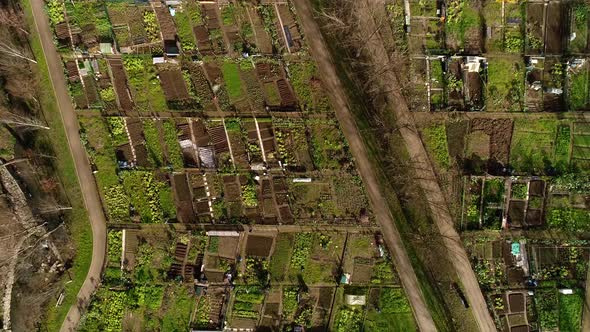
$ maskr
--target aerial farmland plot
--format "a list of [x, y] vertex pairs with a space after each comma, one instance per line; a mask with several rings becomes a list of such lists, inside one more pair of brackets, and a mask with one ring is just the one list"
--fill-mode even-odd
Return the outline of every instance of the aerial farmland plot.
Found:
[[[401, 145], [408, 144], [399, 133], [409, 128], [362, 124], [344, 122], [339, 108], [355, 106], [352, 96], [342, 104], [310, 40], [294, 0], [63, 1], [50, 0], [53, 33], [85, 150], [107, 222], [107, 259], [100, 284], [81, 320], [80, 331], [390, 331], [418, 331], [419, 325], [398, 259], [384, 244], [373, 194], [355, 152], [362, 146], [385, 166], [374, 175], [380, 180], [409, 174], [385, 201], [404, 210], [392, 216], [403, 234], [428, 251], [439, 247], [420, 236], [433, 220], [407, 204], [427, 200], [429, 193], [411, 177], [421, 173]], [[457, 230], [495, 326], [502, 331], [583, 331], [582, 308], [585, 298], [590, 250], [590, 125], [587, 112], [590, 107], [589, 3], [579, 0], [439, 0], [415, 1], [387, 0], [380, 4], [385, 19], [377, 32], [385, 46], [384, 71], [393, 68], [402, 87], [394, 92], [373, 86], [382, 76], [373, 72], [358, 92], [361, 97], [377, 91], [378, 96], [361, 100], [376, 113], [361, 113], [367, 119], [398, 116], [378, 106], [389, 92], [407, 104], [418, 148], [432, 169], [448, 209], [450, 224]], [[458, 327], [456, 313], [465, 314], [467, 323], [458, 332], [475, 326], [472, 309], [452, 277], [441, 283], [432, 262], [410, 251], [411, 266], [422, 265], [418, 284], [437, 281], [438, 287], [421, 289], [428, 302], [435, 298], [455, 312], [448, 326]], [[356, 87], [357, 73], [338, 66], [341, 61], [354, 61], [354, 71], [363, 71], [366, 52], [361, 49], [355, 57], [345, 54], [337, 61], [338, 82]], [[346, 140], [350, 127], [363, 133], [376, 132], [381, 142]], [[349, 28], [330, 13], [317, 11], [319, 23], [342, 30]], [[385, 153], [372, 143], [397, 146], [403, 158]], [[391, 175], [389, 167], [404, 167], [404, 173]]]
[[[460, 232], [479, 284], [498, 329], [512, 331], [531, 331], [538, 327], [545, 329], [583, 330], [581, 315], [587, 280], [588, 265], [585, 257], [588, 253], [588, 238], [585, 234], [590, 216], [590, 207], [583, 197], [588, 196], [587, 127], [584, 112], [587, 102], [587, 62], [581, 56], [563, 57], [564, 47], [572, 42], [556, 37], [565, 34], [546, 20], [547, 28], [539, 30], [532, 27], [524, 31], [527, 41], [515, 42], [522, 35], [517, 32], [524, 19], [537, 20], [547, 15], [535, 2], [518, 5], [521, 10], [512, 10], [513, 3], [499, 1], [503, 8], [504, 21], [488, 13], [483, 18], [495, 22], [487, 31], [486, 36], [499, 38], [486, 43], [487, 52], [479, 54], [485, 60], [481, 74], [483, 103], [481, 108], [467, 107], [466, 77], [458, 72], [472, 56], [424, 54], [429, 61], [429, 79], [412, 90], [413, 96], [420, 95], [425, 84], [430, 92], [430, 112], [416, 102], [412, 105], [423, 143], [449, 200], [456, 227]], [[569, 4], [556, 3], [551, 7], [560, 15]], [[564, 235], [559, 240], [552, 237], [556, 232]], [[551, 20], [561, 20], [563, 16], [551, 16]], [[486, 2], [486, 6], [495, 7], [496, 2]]]
[[[63, 9], [68, 18], [54, 27], [73, 104], [78, 115], [81, 136], [107, 218], [108, 236], [108, 259], [102, 282], [82, 320], [80, 330], [209, 330], [228, 329], [273, 330], [350, 328], [377, 331], [385, 327], [416, 330], [414, 319], [391, 257], [383, 243], [362, 182], [331, 105], [329, 92], [309, 51], [293, 5], [289, 2], [192, 1], [96, 1], [66, 3]], [[419, 102], [426, 107], [442, 107], [448, 98], [442, 60], [431, 59], [429, 66], [440, 63], [436, 78], [427, 77], [426, 62], [422, 60], [423, 95]], [[443, 30], [433, 6], [423, 13], [430, 17], [423, 22], [444, 48]], [[106, 319], [99, 319], [110, 312], [117, 312]]]

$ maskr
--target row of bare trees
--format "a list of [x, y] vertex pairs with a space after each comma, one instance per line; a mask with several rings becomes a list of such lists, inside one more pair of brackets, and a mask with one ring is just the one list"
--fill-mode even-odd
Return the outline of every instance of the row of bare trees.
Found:
[[[44, 121], [39, 95], [40, 89], [37, 62], [30, 46], [28, 27], [19, 4], [16, 0], [0, 1], [0, 122], [16, 139], [16, 143], [19, 147], [14, 160], [0, 160], [0, 171], [4, 197], [10, 203], [0, 208], [3, 215], [13, 215], [13, 221], [22, 224], [20, 228], [12, 227], [0, 228], [0, 241], [6, 241], [15, 245], [0, 256], [0, 267], [4, 275], [0, 279], [0, 285], [3, 289], [2, 312], [3, 330], [32, 330], [39, 321], [49, 298], [59, 291], [51, 283], [52, 278], [47, 266], [52, 266], [51, 271], [56, 271], [54, 267], [63, 265], [60, 250], [55, 243], [55, 234], [65, 234], [61, 218], [52, 216], [70, 208], [59, 203], [59, 181], [55, 175], [54, 162], [50, 146], [44, 143], [47, 139], [46, 130], [50, 129]], [[20, 181], [36, 187], [32, 189], [38, 197], [29, 197], [21, 190], [14, 176], [18, 176]], [[50, 250], [51, 254], [47, 254], [42, 250]], [[30, 310], [24, 316], [22, 310]]]

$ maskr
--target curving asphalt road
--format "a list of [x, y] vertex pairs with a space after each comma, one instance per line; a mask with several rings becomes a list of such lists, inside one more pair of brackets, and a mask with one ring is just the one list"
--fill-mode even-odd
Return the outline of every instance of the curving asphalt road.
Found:
[[[86, 153], [80, 139], [78, 120], [67, 89], [62, 63], [54, 45], [52, 32], [44, 8], [44, 0], [30, 0], [36, 31], [39, 36], [47, 64], [50, 77], [66, 134], [70, 152], [73, 158], [85, 206], [88, 213], [93, 235], [93, 249], [91, 265], [85, 280], [77, 296], [77, 300], [70, 309], [61, 327], [60, 332], [74, 331], [80, 320], [81, 312], [89, 303], [90, 298], [99, 285], [106, 254], [106, 220], [103, 212], [100, 198]], [[67, 297], [73, 294], [66, 294]]]

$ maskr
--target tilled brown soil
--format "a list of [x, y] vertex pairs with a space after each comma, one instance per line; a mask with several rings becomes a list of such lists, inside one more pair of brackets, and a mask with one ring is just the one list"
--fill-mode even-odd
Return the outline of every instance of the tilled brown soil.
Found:
[[490, 136], [490, 159], [497, 161], [505, 165], [508, 163], [510, 154], [510, 149], [513, 127], [513, 120], [509, 119], [493, 119], [477, 118], [471, 120], [471, 132], [478, 131], [482, 131]]

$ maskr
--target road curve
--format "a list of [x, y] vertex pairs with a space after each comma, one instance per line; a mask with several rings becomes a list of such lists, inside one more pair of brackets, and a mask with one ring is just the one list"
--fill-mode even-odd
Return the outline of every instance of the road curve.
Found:
[[67, 89], [62, 63], [54, 45], [52, 32], [44, 8], [44, 0], [30, 0], [31, 7], [36, 30], [40, 40], [47, 64], [49, 74], [66, 134], [70, 152], [73, 158], [76, 172], [80, 185], [85, 206], [89, 216], [93, 236], [92, 261], [87, 276], [77, 296], [77, 300], [70, 309], [61, 327], [61, 332], [73, 331], [79, 323], [81, 314], [80, 310], [88, 305], [91, 296], [97, 288], [101, 278], [101, 273], [104, 265], [106, 252], [106, 220], [102, 208], [100, 197], [98, 193], [94, 177], [84, 148], [80, 140], [78, 120]]
[[388, 204], [381, 192], [378, 180], [370, 162], [368, 153], [349, 107], [349, 102], [343, 86], [338, 77], [334, 63], [317, 24], [314, 19], [308, 0], [295, 0], [294, 3], [308, 43], [312, 54], [317, 62], [319, 71], [328, 91], [343, 133], [346, 138], [369, 197], [374, 214], [381, 227], [384, 239], [392, 255], [402, 283], [412, 308], [418, 326], [421, 331], [436, 331], [436, 327], [424, 299], [419, 283], [396, 226]]

